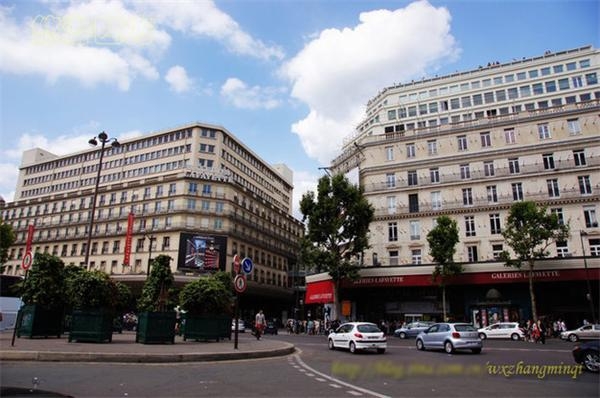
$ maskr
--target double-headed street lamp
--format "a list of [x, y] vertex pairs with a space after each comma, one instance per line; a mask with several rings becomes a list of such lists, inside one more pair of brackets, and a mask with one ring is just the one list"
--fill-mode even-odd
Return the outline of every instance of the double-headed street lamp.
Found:
[[580, 237], [584, 263], [586, 283], [587, 285], [587, 290], [586, 297], [589, 302], [592, 318], [593, 324], [596, 324], [596, 320], [594, 304], [591, 289], [590, 281], [588, 271], [587, 262], [587, 258], [585, 250], [583, 236], [589, 235], [584, 231], [580, 231]]
[[96, 205], [102, 167], [103, 163], [102, 164], [105, 145], [110, 142], [112, 147], [119, 147], [120, 145], [116, 138], [109, 138], [107, 134], [103, 131], [98, 136], [93, 138], [88, 141], [90, 145], [97, 146], [99, 140], [101, 144], [100, 155], [95, 184], [95, 188], [93, 192], [91, 213], [89, 221], [88, 232], [84, 263], [87, 268], [89, 265], [89, 259], [93, 227], [95, 215]]

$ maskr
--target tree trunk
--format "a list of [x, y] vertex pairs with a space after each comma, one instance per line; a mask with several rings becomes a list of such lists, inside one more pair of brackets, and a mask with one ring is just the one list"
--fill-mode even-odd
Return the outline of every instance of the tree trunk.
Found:
[[446, 301], [446, 288], [444, 283], [442, 286], [442, 305], [443, 317], [442, 322], [446, 322], [447, 318]]
[[341, 318], [341, 304], [339, 300], [339, 287], [340, 283], [339, 280], [334, 282], [334, 286], [333, 299], [334, 305], [333, 312], [331, 315], [331, 320], [340, 320]]
[[529, 281], [529, 289], [531, 304], [532, 313], [532, 317], [534, 322], [537, 322], [538, 319], [536, 307], [536, 301], [535, 294], [533, 286], [533, 275], [534, 263], [531, 259], [531, 261], [529, 261], [529, 273], [528, 277]]

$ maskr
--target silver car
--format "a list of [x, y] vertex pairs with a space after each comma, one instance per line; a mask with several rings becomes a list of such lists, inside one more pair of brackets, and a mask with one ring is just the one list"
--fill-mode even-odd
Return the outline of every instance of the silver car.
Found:
[[600, 324], [588, 324], [573, 330], [565, 331], [561, 333], [561, 339], [566, 340], [573, 342], [583, 339], [600, 339]]
[[374, 323], [360, 322], [349, 322], [341, 325], [334, 331], [328, 335], [328, 346], [331, 351], [338, 348], [348, 349], [351, 353], [355, 353], [359, 350], [375, 349], [380, 354], [384, 353], [387, 347], [387, 340], [384, 333]]
[[413, 322], [406, 325], [394, 331], [394, 336], [399, 337], [403, 339], [411, 337], [416, 337], [418, 334], [427, 329], [434, 323], [430, 322], [418, 321], [420, 322]]
[[477, 330], [471, 324], [463, 323], [436, 323], [418, 335], [416, 339], [416, 346], [418, 350], [433, 349], [444, 349], [446, 353], [450, 354], [459, 349], [468, 349], [478, 355], [482, 349], [482, 342]]

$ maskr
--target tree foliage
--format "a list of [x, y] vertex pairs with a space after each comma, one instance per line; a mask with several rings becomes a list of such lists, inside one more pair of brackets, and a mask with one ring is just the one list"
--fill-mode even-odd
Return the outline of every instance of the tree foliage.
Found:
[[66, 297], [65, 293], [66, 287], [64, 270], [65, 268], [63, 261], [59, 258], [50, 254], [44, 253], [36, 253], [30, 270], [28, 271], [27, 276], [20, 284], [20, 291], [23, 302], [27, 305], [34, 304], [46, 308], [54, 308], [63, 309], [66, 303]]
[[537, 315], [535, 295], [533, 288], [533, 273], [536, 260], [549, 256], [548, 247], [555, 242], [564, 241], [569, 238], [569, 225], [561, 223], [556, 214], [548, 213], [546, 207], [538, 206], [535, 202], [526, 201], [516, 203], [511, 207], [505, 228], [502, 233], [503, 237], [514, 253], [515, 258], [507, 251], [502, 252], [501, 257], [507, 266], [521, 269], [524, 262], [528, 267], [529, 286], [533, 319], [537, 321]]
[[2, 265], [7, 261], [8, 257], [8, 250], [14, 243], [16, 239], [16, 236], [12, 227], [13, 226], [9, 224], [0, 219], [0, 265]]
[[456, 221], [447, 216], [438, 216], [436, 226], [428, 233], [427, 238], [429, 246], [429, 253], [436, 263], [432, 276], [434, 280], [438, 280], [441, 285], [445, 284], [446, 280], [451, 277], [462, 272], [462, 265], [454, 263], [453, 258], [456, 251], [456, 245], [459, 241], [459, 233]]
[[89, 271], [81, 268], [81, 272], [73, 272], [67, 282], [67, 286], [66, 290], [69, 303], [72, 309], [81, 310], [101, 309], [113, 311], [117, 308], [119, 297], [117, 287], [107, 274], [101, 271], [95, 270]]
[[172, 286], [174, 282], [174, 278], [170, 266], [171, 257], [167, 255], [159, 255], [153, 259], [151, 266], [151, 271], [143, 287], [141, 295], [138, 301], [138, 311], [164, 311], [168, 308], [174, 307], [169, 295], [169, 290]]
[[230, 283], [226, 285], [223, 281], [224, 277], [212, 276], [202, 277], [185, 285], [180, 293], [179, 299], [181, 307], [191, 315], [204, 315], [231, 314], [231, 308], [233, 301], [233, 297]]

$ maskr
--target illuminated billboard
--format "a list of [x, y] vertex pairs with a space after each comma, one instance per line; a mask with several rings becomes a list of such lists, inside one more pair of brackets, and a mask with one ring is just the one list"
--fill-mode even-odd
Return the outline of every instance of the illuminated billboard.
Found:
[[183, 271], [206, 272], [225, 270], [227, 241], [227, 237], [199, 234], [182, 233], [180, 237], [178, 269]]

